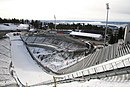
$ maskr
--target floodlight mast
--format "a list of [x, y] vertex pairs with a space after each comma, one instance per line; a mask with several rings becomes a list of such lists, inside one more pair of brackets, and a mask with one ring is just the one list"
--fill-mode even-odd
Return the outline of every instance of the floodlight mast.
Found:
[[105, 35], [104, 40], [104, 47], [106, 44], [106, 36], [108, 28], [108, 15], [110, 7], [109, 9], [109, 3], [106, 3], [107, 14], [106, 19], [106, 27], [104, 37]]

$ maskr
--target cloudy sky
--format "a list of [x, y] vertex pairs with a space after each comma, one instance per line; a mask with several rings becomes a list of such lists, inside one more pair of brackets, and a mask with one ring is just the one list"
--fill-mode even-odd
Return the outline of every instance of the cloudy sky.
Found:
[[105, 20], [106, 18], [106, 3], [109, 3], [110, 7], [109, 14], [109, 20], [114, 21], [130, 21], [130, 0], [0, 0], [0, 17], [5, 18], [11, 18], [30, 19], [47, 20], [52, 20], [54, 19], [54, 15], [56, 15], [57, 20]]

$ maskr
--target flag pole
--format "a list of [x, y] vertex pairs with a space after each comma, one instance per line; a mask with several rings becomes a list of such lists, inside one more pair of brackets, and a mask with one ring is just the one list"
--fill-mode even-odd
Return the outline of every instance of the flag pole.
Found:
[[106, 27], [105, 32], [104, 36], [105, 34], [104, 41], [104, 47], [106, 43], [106, 36], [108, 28], [108, 15], [110, 7], [109, 9], [109, 3], [106, 3], [107, 14], [106, 21]]
[[55, 31], [56, 29], [56, 16], [54, 14], [55, 26]]

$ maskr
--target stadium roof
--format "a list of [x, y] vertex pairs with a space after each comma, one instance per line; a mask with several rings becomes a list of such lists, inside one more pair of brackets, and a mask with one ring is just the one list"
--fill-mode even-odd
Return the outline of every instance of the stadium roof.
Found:
[[70, 34], [70, 35], [81, 36], [85, 37], [89, 37], [97, 39], [102, 39], [102, 35], [100, 34], [87, 33], [81, 32], [76, 32], [72, 31]]

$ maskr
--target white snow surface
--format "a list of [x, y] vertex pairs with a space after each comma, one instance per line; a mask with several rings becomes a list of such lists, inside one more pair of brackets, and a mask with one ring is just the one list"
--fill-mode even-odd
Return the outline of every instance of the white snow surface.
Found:
[[25, 85], [31, 85], [46, 81], [53, 79], [53, 76], [49, 74], [48, 74], [41, 69], [31, 57], [24, 44], [21, 40], [20, 36], [13, 36], [10, 32], [9, 37], [10, 35], [11, 45], [11, 49], [12, 61], [14, 66], [14, 70], [16, 71], [17, 76], [24, 86]]
[[[6, 23], [7, 25], [4, 25], [4, 24], [0, 24], [0, 30], [17, 30], [18, 29], [18, 30], [21, 30], [21, 29], [28, 29], [29, 26], [28, 24], [17, 24], [17, 25], [11, 23]], [[7, 26], [8, 25], [8, 26]]]
[[[61, 84], [57, 84], [57, 87], [130, 87], [130, 81], [122, 82], [110, 82], [102, 80], [97, 79], [93, 79], [95, 80], [92, 80], [84, 82], [73, 82]], [[53, 84], [54, 85], [49, 85], [45, 86], [47, 85], [35, 86], [38, 87], [52, 87], [55, 85]]]
[[101, 80], [95, 79], [93, 80], [92, 80], [84, 82], [75, 82], [62, 84], [56, 85], [59, 87], [129, 87], [130, 86], [130, 82], [109, 82]]
[[[62, 54], [58, 54], [58, 53], [54, 55], [51, 54], [55, 53], [50, 50], [45, 49], [43, 48], [33, 47], [29, 47], [29, 48], [33, 54], [35, 58], [45, 66], [46, 66], [56, 72], [60, 69], [62, 69], [70, 66], [76, 63], [78, 59], [77, 58], [73, 59], [69, 59], [68, 57], [68, 59], [64, 59], [61, 55]], [[48, 55], [49, 54], [53, 55], [46, 58], [41, 61], [41, 58], [38, 58], [39, 55], [42, 55], [40, 56], [44, 55]]]
[[98, 39], [102, 39], [102, 35], [100, 34], [87, 33], [81, 32], [75, 32], [73, 31], [69, 34], [72, 35], [81, 36], [90, 37]]

